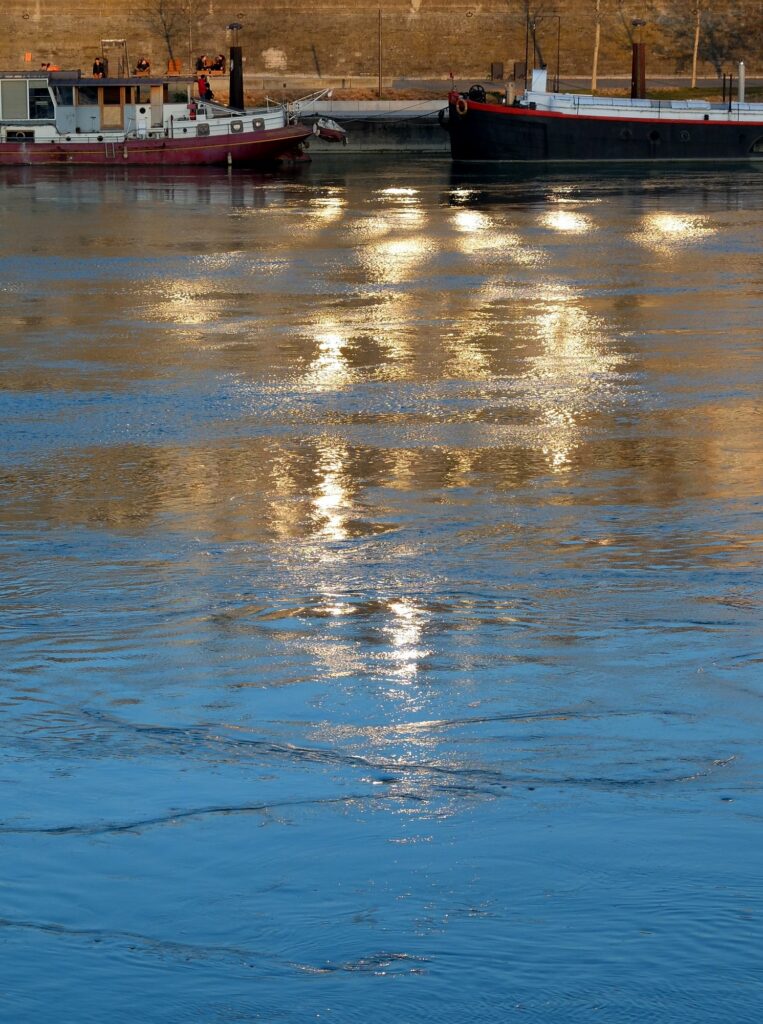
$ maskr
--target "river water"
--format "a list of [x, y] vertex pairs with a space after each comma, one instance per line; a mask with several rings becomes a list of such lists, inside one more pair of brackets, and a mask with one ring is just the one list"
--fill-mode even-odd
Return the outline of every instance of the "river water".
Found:
[[22, 1022], [445, 1022], [757, 1022], [763, 997], [761, 524], [763, 467], [763, 175], [753, 169], [527, 177], [457, 176], [445, 161], [321, 162], [284, 176], [3, 173], [0, 296], [2, 348], [0, 479], [0, 992], [7, 1020]]

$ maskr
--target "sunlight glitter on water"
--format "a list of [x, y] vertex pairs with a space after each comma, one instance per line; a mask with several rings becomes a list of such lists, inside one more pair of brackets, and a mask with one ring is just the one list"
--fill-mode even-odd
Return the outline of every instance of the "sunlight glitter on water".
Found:
[[559, 1022], [715, 1024], [719, 1004], [729, 1020], [757, 1019], [762, 894], [755, 859], [760, 816], [760, 666], [761, 301], [756, 259], [763, 186], [754, 171], [519, 177], [456, 174], [440, 162], [315, 164], [290, 177], [213, 174], [129, 178], [8, 172], [0, 204], [4, 222], [0, 488], [0, 700], [2, 942], [10, 1017], [36, 1024], [58, 1021], [403, 1020]]

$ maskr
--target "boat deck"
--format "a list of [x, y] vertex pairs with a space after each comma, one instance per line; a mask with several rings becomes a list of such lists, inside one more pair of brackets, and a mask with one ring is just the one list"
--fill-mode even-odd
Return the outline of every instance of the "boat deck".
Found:
[[520, 106], [561, 115], [598, 116], [611, 118], [688, 120], [735, 121], [749, 123], [763, 123], [763, 104], [742, 102], [714, 103], [704, 100], [627, 99], [620, 97], [603, 97], [584, 94], [561, 94], [531, 91], [524, 95], [520, 101]]

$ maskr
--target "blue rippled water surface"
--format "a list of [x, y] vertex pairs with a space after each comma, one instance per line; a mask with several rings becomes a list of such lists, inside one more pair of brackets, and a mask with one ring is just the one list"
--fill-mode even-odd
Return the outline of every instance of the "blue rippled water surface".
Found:
[[0, 273], [0, 641], [0, 996], [8, 1020], [33, 1024], [286, 1022], [603, 1024], [758, 1022], [763, 1003], [761, 841], [763, 373], [763, 177], [753, 169], [527, 177], [458, 176], [443, 162], [358, 162], [316, 163], [288, 176], [3, 174]]

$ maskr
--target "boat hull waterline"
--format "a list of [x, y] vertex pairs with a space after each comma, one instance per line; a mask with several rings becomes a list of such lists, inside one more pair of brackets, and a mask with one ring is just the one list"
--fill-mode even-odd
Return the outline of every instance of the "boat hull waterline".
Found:
[[741, 119], [732, 113], [723, 121], [716, 115], [690, 118], [668, 117], [658, 108], [656, 116], [605, 116], [532, 109], [528, 107], [478, 102], [452, 93], [449, 99], [449, 124], [452, 158], [457, 161], [546, 162], [569, 162], [720, 161], [736, 162], [763, 158], [763, 109], [759, 119]]
[[24, 140], [0, 142], [0, 166], [53, 165], [209, 166], [230, 164], [255, 165], [300, 155], [300, 145], [313, 134], [310, 128], [301, 124], [277, 129], [267, 129], [223, 137], [209, 136], [181, 138], [131, 138], [120, 140], [105, 139], [101, 142], [57, 141], [46, 143]]

